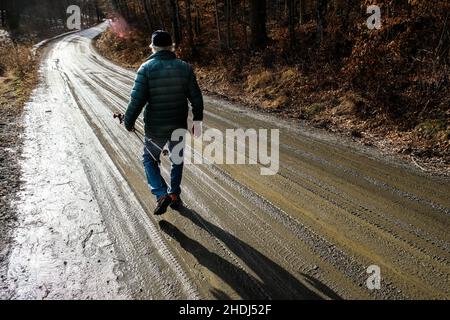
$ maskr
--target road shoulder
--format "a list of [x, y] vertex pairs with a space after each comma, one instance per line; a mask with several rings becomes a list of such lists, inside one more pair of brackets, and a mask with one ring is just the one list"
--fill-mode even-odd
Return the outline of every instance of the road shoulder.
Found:
[[[24, 105], [29, 99], [35, 86], [38, 81], [38, 66], [39, 56], [32, 56], [25, 51], [31, 52], [31, 46], [17, 46], [14, 48], [2, 48], [2, 50], [17, 50], [17, 61], [26, 56], [32, 60], [25, 75], [21, 75], [22, 71], [13, 66], [14, 61], [10, 61], [10, 65], [6, 64], [4, 72], [0, 77], [0, 110], [2, 117], [0, 120], [0, 157], [1, 161], [0, 174], [1, 178], [0, 195], [0, 281], [3, 287], [3, 281], [6, 276], [8, 258], [11, 247], [11, 234], [17, 220], [16, 209], [13, 203], [17, 198], [17, 194], [19, 191], [22, 183], [21, 178], [21, 171], [19, 162], [22, 154], [22, 136], [24, 128], [23, 123], [23, 109]], [[1, 54], [11, 54], [5, 51]]]

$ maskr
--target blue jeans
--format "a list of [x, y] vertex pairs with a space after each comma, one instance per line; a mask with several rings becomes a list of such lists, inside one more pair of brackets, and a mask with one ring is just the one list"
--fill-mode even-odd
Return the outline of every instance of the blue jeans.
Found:
[[[158, 201], [163, 196], [170, 194], [181, 195], [181, 185], [183, 166], [183, 162], [179, 163], [180, 164], [174, 163], [172, 156], [172, 149], [179, 143], [183, 143], [181, 137], [179, 141], [174, 141], [163, 139], [155, 139], [145, 138], [145, 143], [143, 159], [143, 163], [148, 183], [152, 192]], [[161, 150], [168, 140], [169, 142], [168, 147], [170, 155], [171, 166], [170, 177], [170, 183], [169, 187], [161, 175], [160, 168], [160, 162]], [[180, 151], [179, 156], [182, 157], [184, 148]]]

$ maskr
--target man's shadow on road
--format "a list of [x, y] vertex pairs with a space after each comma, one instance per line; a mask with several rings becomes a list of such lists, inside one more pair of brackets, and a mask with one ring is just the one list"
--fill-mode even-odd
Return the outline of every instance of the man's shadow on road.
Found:
[[[222, 279], [226, 283], [243, 299], [322, 299], [322, 297], [307, 287], [283, 268], [252, 247], [231, 234], [206, 220], [193, 210], [185, 207], [176, 210], [185, 217], [220, 241], [255, 274], [250, 274], [217, 254], [210, 251], [199, 242], [188, 237], [174, 225], [164, 220], [159, 221], [159, 225], [163, 232], [179, 242], [182, 248], [194, 256], [198, 262]], [[309, 275], [300, 274], [310, 286], [332, 299], [341, 299], [334, 291]], [[216, 289], [211, 292], [218, 299], [230, 299], [225, 292]]]

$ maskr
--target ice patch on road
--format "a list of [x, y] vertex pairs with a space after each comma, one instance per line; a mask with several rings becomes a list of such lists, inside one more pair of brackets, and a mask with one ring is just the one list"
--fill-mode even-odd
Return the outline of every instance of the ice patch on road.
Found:
[[117, 257], [103, 223], [98, 204], [95, 199], [84, 170], [79, 143], [73, 133], [70, 113], [75, 111], [70, 99], [65, 94], [53, 95], [53, 99], [48, 99], [51, 95], [47, 86], [42, 85], [34, 92], [32, 101], [25, 107], [25, 134], [22, 165], [24, 185], [18, 204], [18, 226], [14, 238], [15, 245], [10, 258], [7, 283], [14, 299], [56, 299], [127, 298], [122, 293], [115, 273]]

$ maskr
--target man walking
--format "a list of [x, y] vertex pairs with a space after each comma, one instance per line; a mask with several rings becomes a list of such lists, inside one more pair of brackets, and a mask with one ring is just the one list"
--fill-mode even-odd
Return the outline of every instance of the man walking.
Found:
[[[176, 141], [171, 140], [172, 131], [179, 129], [187, 129], [188, 108], [188, 100], [191, 104], [193, 116], [193, 133], [195, 138], [200, 137], [202, 129], [203, 109], [203, 98], [192, 67], [187, 63], [176, 58], [171, 37], [168, 32], [159, 30], [153, 33], [151, 46], [153, 53], [146, 62], [142, 64], [138, 71], [134, 86], [131, 93], [131, 98], [125, 114], [125, 126], [128, 131], [133, 131], [135, 122], [144, 107], [145, 143], [143, 162], [147, 179], [152, 192], [156, 196], [157, 204], [153, 214], [158, 215], [165, 213], [169, 205], [175, 210], [183, 204], [180, 197], [183, 166], [183, 162], [175, 161], [172, 156], [172, 150], [178, 143], [182, 143], [183, 137]], [[168, 185], [161, 175], [159, 164], [161, 151], [168, 141], [171, 163], [170, 182]]]

